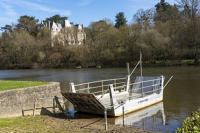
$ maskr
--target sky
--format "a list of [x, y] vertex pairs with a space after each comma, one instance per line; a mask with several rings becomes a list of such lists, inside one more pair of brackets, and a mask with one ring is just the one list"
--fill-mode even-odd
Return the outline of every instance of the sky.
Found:
[[[43, 20], [48, 17], [58, 14], [62, 16], [68, 16], [69, 20], [75, 24], [82, 24], [86, 27], [92, 22], [94, 22], [106, 18], [110, 19], [114, 22], [115, 21], [115, 17], [118, 12], [124, 12], [127, 19], [129, 23], [131, 23], [133, 18], [133, 15], [140, 9], [148, 9], [154, 7], [156, 3], [157, 3], [161, 0], [0, 0], [0, 27], [1, 27], [7, 24], [16, 24], [19, 17], [23, 15], [34, 16], [36, 19]], [[166, 0], [166, 2], [167, 2], [173, 5], [175, 0]]]

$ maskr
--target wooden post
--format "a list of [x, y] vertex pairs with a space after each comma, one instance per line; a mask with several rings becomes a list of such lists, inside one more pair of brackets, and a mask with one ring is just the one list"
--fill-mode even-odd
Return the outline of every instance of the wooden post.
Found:
[[107, 110], [105, 108], [104, 113], [104, 119], [105, 117], [104, 121], [105, 129], [107, 132]]
[[53, 98], [53, 112], [55, 115], [55, 98]]
[[36, 101], [35, 99], [33, 110], [33, 116], [35, 116], [36, 106]]
[[123, 127], [125, 124], [125, 117], [124, 106], [122, 107], [123, 119]]
[[22, 109], [22, 116], [24, 116], [24, 109]]

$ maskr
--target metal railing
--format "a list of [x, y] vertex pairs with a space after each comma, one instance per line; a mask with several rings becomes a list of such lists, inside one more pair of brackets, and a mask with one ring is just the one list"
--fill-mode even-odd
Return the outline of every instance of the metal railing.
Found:
[[77, 84], [74, 85], [75, 88], [77, 93], [91, 93], [95, 95], [102, 95], [108, 93], [109, 93], [109, 85], [112, 84], [113, 84], [113, 85], [115, 89], [115, 91], [121, 89], [122, 85], [124, 88], [126, 85], [126, 78], [118, 78], [116, 79], [112, 79], [102, 80], [90, 82], [85, 83]]
[[[117, 91], [121, 92], [126, 91], [127, 84], [126, 78], [119, 78], [115, 79], [102, 80], [90, 82], [85, 83], [77, 84], [74, 85], [75, 88], [77, 93], [88, 93], [96, 95], [103, 95], [107, 93], [109, 93], [109, 87], [112, 83], [115, 92]], [[145, 95], [149, 93], [150, 94], [156, 92], [161, 89], [163, 88], [162, 81], [163, 80], [162, 77], [154, 79], [141, 81], [137, 82], [129, 83], [129, 87], [131, 88], [129, 91], [130, 94], [134, 92], [141, 93], [139, 94]]]

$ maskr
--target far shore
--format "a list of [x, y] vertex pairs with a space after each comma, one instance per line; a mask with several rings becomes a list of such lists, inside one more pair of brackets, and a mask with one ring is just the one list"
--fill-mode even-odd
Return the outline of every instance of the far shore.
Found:
[[[115, 64], [117, 63], [112, 64], [112, 61], [110, 64], [98, 65], [100, 64], [94, 65], [72, 65], [60, 64], [56, 66], [46, 65], [42, 64], [26, 65], [19, 65], [15, 64], [15, 65], [4, 66], [0, 66], [0, 70], [5, 70], [22, 69], [77, 69], [94, 68], [100, 69], [103, 68], [124, 68], [126, 67], [126, 63], [120, 64]], [[199, 59], [196, 63], [194, 59], [187, 59], [185, 60], [165, 60], [147, 61], [143, 61], [143, 67], [161, 67], [178, 66], [198, 66], [200, 65], [200, 61]], [[130, 66], [130, 67], [134, 67], [137, 62], [134, 61], [132, 62], [133, 61], [129, 62]]]

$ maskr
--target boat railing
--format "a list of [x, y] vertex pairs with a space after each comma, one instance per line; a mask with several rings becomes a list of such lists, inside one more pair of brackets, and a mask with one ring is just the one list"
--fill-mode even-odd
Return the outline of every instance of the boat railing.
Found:
[[130, 83], [129, 85], [134, 85], [143, 83], [152, 82], [154, 83], [154, 81], [160, 81], [161, 79], [160, 77], [159, 79], [147, 80], [134, 83]]
[[95, 95], [102, 95], [108, 93], [109, 93], [109, 85], [112, 84], [113, 84], [113, 85], [115, 89], [115, 90], [119, 90], [119, 88], [121, 92], [122, 90], [122, 86], [124, 87], [123, 89], [125, 92], [126, 82], [126, 78], [118, 78], [116, 79], [112, 79], [102, 80], [90, 82], [78, 84], [72, 85], [74, 84], [71, 84], [71, 88], [74, 87], [76, 91], [76, 93], [91, 93]]
[[164, 77], [162, 76], [160, 77], [158, 77], [154, 79], [141, 81], [132, 83], [129, 84], [129, 99], [132, 99], [142, 97], [153, 94], [154, 93], [155, 93], [159, 94], [163, 88]]
[[[162, 92], [163, 88], [162, 82], [163, 78], [162, 75], [159, 79], [159, 76], [157, 79], [141, 81], [142, 82], [131, 83], [129, 84], [130, 90], [129, 88], [129, 92], [127, 92], [129, 95], [121, 101], [121, 100], [118, 99], [122, 99], [120, 97], [116, 97], [119, 101], [118, 102], [116, 105], [111, 105], [110, 103], [106, 104], [103, 105], [108, 109], [110, 109], [114, 107], [117, 108], [123, 106], [123, 104], [124, 104], [126, 100], [130, 100], [144, 97], [149, 95], [156, 94], [160, 94]], [[126, 84], [125, 86], [119, 86], [116, 88], [113, 87], [113, 89], [115, 89], [116, 91], [116, 89], [121, 87], [122, 88], [126, 88]], [[110, 85], [111, 88], [114, 85]], [[137, 86], [138, 84], [139, 86], [139, 87]]]
[[[109, 93], [109, 88], [112, 83], [115, 92], [122, 92], [126, 91], [127, 85], [126, 78], [116, 78], [118, 79], [114, 79], [102, 80], [90, 82], [78, 84], [75, 84], [74, 87], [76, 89], [76, 93], [87, 93], [94, 94], [95, 96], [99, 95], [103, 95]], [[130, 96], [129, 98], [139, 97], [148, 95], [153, 93], [158, 92], [162, 89], [163, 85], [162, 84], [163, 77], [162, 76], [155, 79], [146, 80], [142, 81], [129, 83], [129, 88], [130, 88], [128, 92], [129, 92]]]

